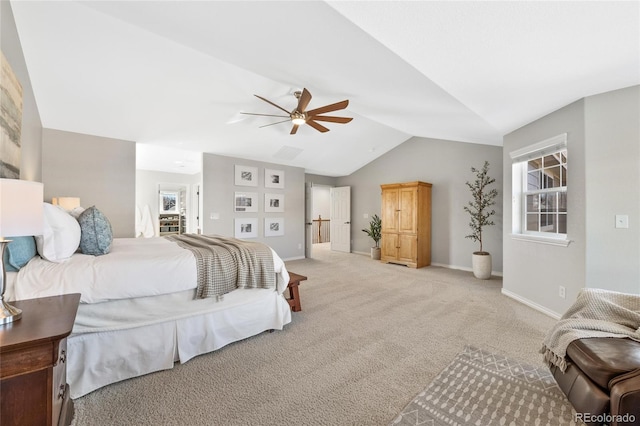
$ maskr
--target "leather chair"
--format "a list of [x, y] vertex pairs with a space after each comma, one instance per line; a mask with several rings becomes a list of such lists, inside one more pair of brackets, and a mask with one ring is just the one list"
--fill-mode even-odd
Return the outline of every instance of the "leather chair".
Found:
[[627, 338], [586, 338], [573, 341], [567, 348], [567, 368], [564, 373], [558, 368], [552, 365], [551, 370], [560, 388], [566, 395], [578, 414], [587, 425], [607, 423], [613, 426], [622, 425], [640, 424], [640, 343]]

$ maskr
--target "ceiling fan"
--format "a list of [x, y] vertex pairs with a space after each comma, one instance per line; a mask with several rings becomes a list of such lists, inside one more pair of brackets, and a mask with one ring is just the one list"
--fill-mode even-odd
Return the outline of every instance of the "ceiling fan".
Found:
[[294, 96], [298, 99], [298, 103], [295, 109], [291, 112], [261, 96], [255, 95], [258, 98], [285, 112], [287, 115], [264, 114], [240, 112], [241, 114], [274, 117], [287, 117], [287, 119], [282, 121], [261, 126], [259, 127], [265, 127], [291, 121], [293, 125], [290, 135], [296, 134], [300, 125], [307, 124], [321, 132], [329, 132], [328, 128], [318, 123], [317, 121], [331, 122], [345, 124], [350, 122], [354, 118], [333, 116], [319, 115], [338, 110], [345, 109], [348, 105], [350, 101], [346, 100], [311, 110], [305, 111], [313, 95], [305, 88], [303, 90], [294, 92]]

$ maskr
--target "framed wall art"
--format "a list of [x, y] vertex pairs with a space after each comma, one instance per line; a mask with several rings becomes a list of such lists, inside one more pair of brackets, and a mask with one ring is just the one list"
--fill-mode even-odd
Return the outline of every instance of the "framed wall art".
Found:
[[284, 218], [265, 218], [265, 224], [264, 231], [265, 237], [282, 236], [284, 235]]
[[234, 199], [234, 212], [258, 212], [258, 194], [251, 192], [235, 192]]
[[252, 186], [254, 187], [258, 185], [258, 171], [257, 167], [253, 167], [240, 165], [235, 165], [235, 186]]
[[284, 194], [272, 193], [265, 193], [264, 195], [265, 199], [264, 210], [266, 212], [284, 212]]
[[0, 91], [2, 94], [2, 106], [0, 109], [0, 178], [20, 179], [21, 155], [21, 131], [23, 104], [23, 90], [21, 85], [11, 66], [7, 60], [3, 52], [0, 52]]
[[282, 170], [269, 169], [265, 169], [265, 185], [264, 183], [265, 188], [273, 188], [284, 189], [284, 171]]
[[166, 213], [177, 213], [180, 211], [178, 210], [179, 204], [178, 199], [179, 193], [174, 191], [160, 191], [160, 200], [159, 211], [161, 214]]
[[235, 238], [243, 239], [252, 238], [257, 238], [258, 232], [258, 218], [235, 218]]

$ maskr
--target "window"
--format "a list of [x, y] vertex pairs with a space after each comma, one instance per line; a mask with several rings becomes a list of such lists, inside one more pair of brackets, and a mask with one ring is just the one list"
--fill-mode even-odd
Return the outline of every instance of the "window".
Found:
[[510, 154], [513, 162], [513, 235], [544, 239], [566, 240], [567, 236], [567, 155], [566, 134], [562, 134]]

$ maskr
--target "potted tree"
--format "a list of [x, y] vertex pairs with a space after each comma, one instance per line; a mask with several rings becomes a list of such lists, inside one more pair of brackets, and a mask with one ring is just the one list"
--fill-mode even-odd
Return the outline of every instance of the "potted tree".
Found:
[[375, 260], [380, 260], [381, 254], [379, 244], [381, 237], [381, 220], [377, 214], [374, 214], [369, 224], [369, 228], [361, 230], [374, 240], [375, 246], [371, 247], [371, 258]]
[[465, 237], [479, 243], [479, 251], [473, 252], [472, 265], [474, 276], [479, 279], [487, 279], [491, 277], [492, 261], [490, 253], [483, 250], [483, 228], [495, 224], [490, 218], [496, 213], [494, 209], [488, 209], [495, 204], [495, 199], [498, 194], [497, 188], [490, 189], [487, 187], [495, 182], [494, 178], [489, 177], [488, 173], [489, 169], [489, 162], [485, 161], [482, 169], [471, 168], [471, 172], [475, 174], [475, 181], [465, 183], [471, 191], [472, 199], [464, 209], [470, 216], [470, 223], [471, 233]]

